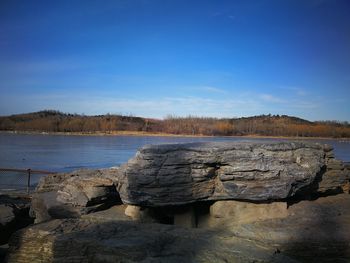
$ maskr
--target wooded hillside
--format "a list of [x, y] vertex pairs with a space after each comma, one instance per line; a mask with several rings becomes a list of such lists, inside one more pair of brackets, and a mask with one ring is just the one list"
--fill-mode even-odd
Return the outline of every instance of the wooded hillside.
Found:
[[191, 116], [187, 117], [178, 117], [170, 116], [162, 120], [129, 116], [113, 115], [109, 114], [105, 115], [89, 116], [74, 114], [68, 114], [57, 111], [49, 110], [38, 112], [0, 117], [0, 130], [11, 131], [29, 131], [52, 132], [73, 132], [92, 133], [96, 132], [111, 133], [115, 131], [129, 131], [192, 135], [211, 135], [215, 136], [224, 135], [226, 136], [235, 135], [290, 136], [303, 137], [328, 137], [341, 138], [350, 137], [350, 124], [346, 122], [327, 121], [313, 122], [294, 117], [283, 115], [264, 115], [240, 118], [224, 118], [226, 119], [195, 117]]

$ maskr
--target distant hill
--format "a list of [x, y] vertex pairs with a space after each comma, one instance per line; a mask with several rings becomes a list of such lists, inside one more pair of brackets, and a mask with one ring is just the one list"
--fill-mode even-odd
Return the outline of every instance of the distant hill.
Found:
[[296, 117], [284, 115], [262, 115], [249, 117], [235, 118], [217, 118], [195, 117], [191, 116], [187, 117], [178, 117], [170, 116], [163, 120], [130, 116], [115, 115], [111, 114], [91, 116], [64, 113], [53, 110], [44, 110], [39, 112], [20, 114], [0, 117], [0, 130], [7, 131], [50, 132], [103, 133], [110, 133], [122, 131], [153, 133], [161, 133], [182, 135], [234, 136], [232, 135], [241, 136], [251, 135], [270, 136], [323, 137], [350, 138], [350, 126], [348, 122], [343, 123], [334, 121], [327, 121], [313, 122]]

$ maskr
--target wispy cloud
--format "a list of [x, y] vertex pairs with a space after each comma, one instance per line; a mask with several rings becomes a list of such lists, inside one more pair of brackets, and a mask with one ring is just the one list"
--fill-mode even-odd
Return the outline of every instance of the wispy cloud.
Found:
[[[55, 93], [43, 91], [18, 96], [14, 93], [7, 93], [0, 97], [0, 115], [37, 111], [44, 109], [54, 109], [74, 113], [83, 113], [89, 115], [96, 115], [109, 113], [116, 114], [131, 114], [144, 117], [162, 118], [170, 114], [180, 116], [186, 116], [190, 115], [214, 117], [231, 117], [250, 116], [264, 114], [284, 114], [301, 117], [312, 120], [323, 119], [331, 119], [328, 114], [328, 110], [324, 106], [326, 101], [322, 98], [294, 97], [279, 97], [269, 94], [260, 94], [256, 92], [243, 91], [232, 94], [228, 93], [223, 96], [216, 96], [210, 93], [200, 93], [189, 96], [183, 96], [179, 95], [175, 96], [164, 95], [152, 96], [132, 94], [129, 97], [116, 94], [98, 93], [70, 93], [56, 90]], [[348, 121], [347, 116], [341, 118]]]
[[204, 92], [217, 93], [227, 93], [227, 91], [223, 89], [215, 87], [209, 86], [204, 86], [200, 87], [196, 88], [196, 89]]
[[293, 87], [283, 86], [282, 88], [283, 90], [287, 90], [292, 91], [295, 95], [300, 96], [306, 96], [307, 94], [306, 90], [302, 88], [298, 87]]
[[[227, 117], [255, 115], [259, 113], [261, 105], [258, 100], [243, 96], [236, 96], [236, 98], [223, 97], [219, 99], [214, 99], [209, 97], [193, 96], [164, 97], [148, 98], [119, 98], [111, 96], [103, 96], [75, 94], [56, 94], [39, 94], [22, 97], [19, 98], [15, 96], [0, 99], [0, 103], [7, 107], [2, 110], [4, 114], [8, 114], [23, 112], [34, 111], [42, 109], [57, 109], [65, 112], [82, 113], [90, 115], [110, 113], [124, 113], [147, 117], [161, 118], [171, 114], [179, 116], [185, 116], [190, 115], [216, 117]], [[11, 100], [11, 105], [5, 102]]]
[[211, 14], [211, 17], [222, 17], [227, 18], [232, 20], [236, 18], [236, 16], [231, 13], [231, 10], [225, 10], [223, 11], [218, 11]]
[[266, 102], [275, 103], [283, 103], [287, 102], [285, 100], [278, 97], [274, 96], [270, 94], [262, 94], [261, 96], [260, 94], [260, 99], [261, 99]]

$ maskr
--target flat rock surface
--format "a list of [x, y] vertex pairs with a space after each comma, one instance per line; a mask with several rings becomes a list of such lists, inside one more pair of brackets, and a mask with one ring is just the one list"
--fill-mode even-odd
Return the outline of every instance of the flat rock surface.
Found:
[[219, 230], [186, 229], [170, 225], [150, 224], [140, 224], [133, 222], [118, 221], [99, 222], [83, 219], [61, 219], [39, 224], [18, 232], [11, 238], [7, 262], [25, 263], [34, 262], [54, 262], [58, 263], [81, 262], [155, 262], [233, 262], [296, 262], [281, 254], [274, 254], [275, 250], [272, 246], [257, 245], [245, 239], [226, 236], [224, 232]]
[[300, 189], [311, 184], [326, 164], [327, 155], [332, 149], [326, 145], [297, 142], [261, 143], [213, 142], [211, 143], [199, 143], [152, 145], [141, 148], [133, 158], [119, 169], [119, 183], [118, 190], [124, 203], [151, 206], [174, 205], [194, 202], [204, 200], [220, 200], [231, 199], [260, 201], [265, 200], [276, 200], [291, 197]]
[[[313, 200], [303, 200], [293, 204], [289, 204], [288, 209], [283, 207], [283, 203], [260, 204], [256, 204], [234, 201], [218, 201], [212, 207], [211, 212], [213, 212], [212, 216], [205, 218], [200, 223], [198, 227], [226, 229], [227, 233], [232, 233], [242, 238], [275, 246], [280, 252], [287, 255], [300, 262], [350, 262], [350, 194], [340, 194], [338, 195], [323, 197]], [[254, 209], [256, 212], [256, 217], [251, 216]]]
[[[129, 221], [123, 214], [125, 206], [121, 206], [94, 214], [84, 216], [80, 219], [58, 219], [28, 227], [17, 232], [13, 235], [9, 243], [9, 251], [7, 262], [127, 262], [282, 262], [350, 262], [350, 194], [341, 194], [336, 196], [321, 197], [315, 200], [305, 200], [289, 205], [288, 209], [282, 204], [258, 204], [234, 201], [224, 201], [213, 207], [210, 228], [201, 221], [199, 227], [205, 228], [183, 228], [173, 225], [151, 224], [142, 224]], [[253, 220], [251, 214], [253, 209], [264, 210], [275, 215], [266, 215], [260, 211], [260, 217]], [[240, 220], [236, 221], [235, 214], [240, 211]], [[282, 216], [276, 214], [284, 210]]]

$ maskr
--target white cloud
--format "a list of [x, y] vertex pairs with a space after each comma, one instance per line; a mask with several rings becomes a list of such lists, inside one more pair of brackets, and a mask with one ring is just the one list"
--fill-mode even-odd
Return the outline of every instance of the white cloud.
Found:
[[293, 87], [283, 86], [282, 89], [284, 90], [288, 90], [294, 92], [295, 95], [300, 96], [306, 96], [307, 94], [306, 90], [302, 88], [298, 87]]
[[205, 86], [197, 88], [197, 90], [200, 90], [205, 92], [218, 93], [228, 93], [223, 89], [222, 89], [210, 86]]
[[4, 114], [10, 113], [28, 112], [46, 109], [56, 109], [64, 112], [79, 113], [83, 113], [89, 115], [96, 115], [110, 113], [120, 114], [120, 113], [146, 117], [161, 118], [171, 114], [179, 116], [187, 116], [189, 115], [215, 117], [223, 117], [246, 116], [259, 114], [262, 106], [259, 101], [250, 97], [236, 95], [236, 98], [224, 97], [216, 99], [210, 97], [192, 96], [163, 97], [147, 98], [121, 98], [110, 96], [99, 96], [87, 94], [69, 94], [59, 93], [57, 94], [43, 93], [21, 97], [9, 96], [0, 100], [12, 101], [10, 106], [7, 102], [6, 110], [2, 109]]
[[156, 118], [162, 118], [168, 115], [185, 116], [192, 115], [196, 116], [219, 117], [233, 117], [250, 116], [270, 113], [275, 114], [283, 114], [292, 115], [309, 119], [324, 119], [324, 117], [314, 117], [324, 113], [323, 100], [315, 99], [303, 99], [296, 97], [288, 100], [283, 98], [276, 97], [270, 94], [262, 94], [250, 92], [244, 92], [215, 97], [210, 94], [203, 94], [191, 96], [176, 96], [172, 97], [168, 96], [146, 97], [142, 96], [124, 97], [113, 96], [109, 94], [100, 95], [96, 94], [68, 93], [62, 91], [54, 93], [48, 92], [43, 92], [19, 97], [14, 94], [6, 94], [0, 98], [0, 111], [1, 115], [36, 111], [44, 109], [53, 109], [65, 112], [95, 115], [110, 113], [115, 114], [130, 114], [137, 116]]
[[286, 101], [282, 99], [277, 97], [270, 94], [264, 94], [260, 95], [260, 97], [263, 101], [273, 103], [285, 103]]

